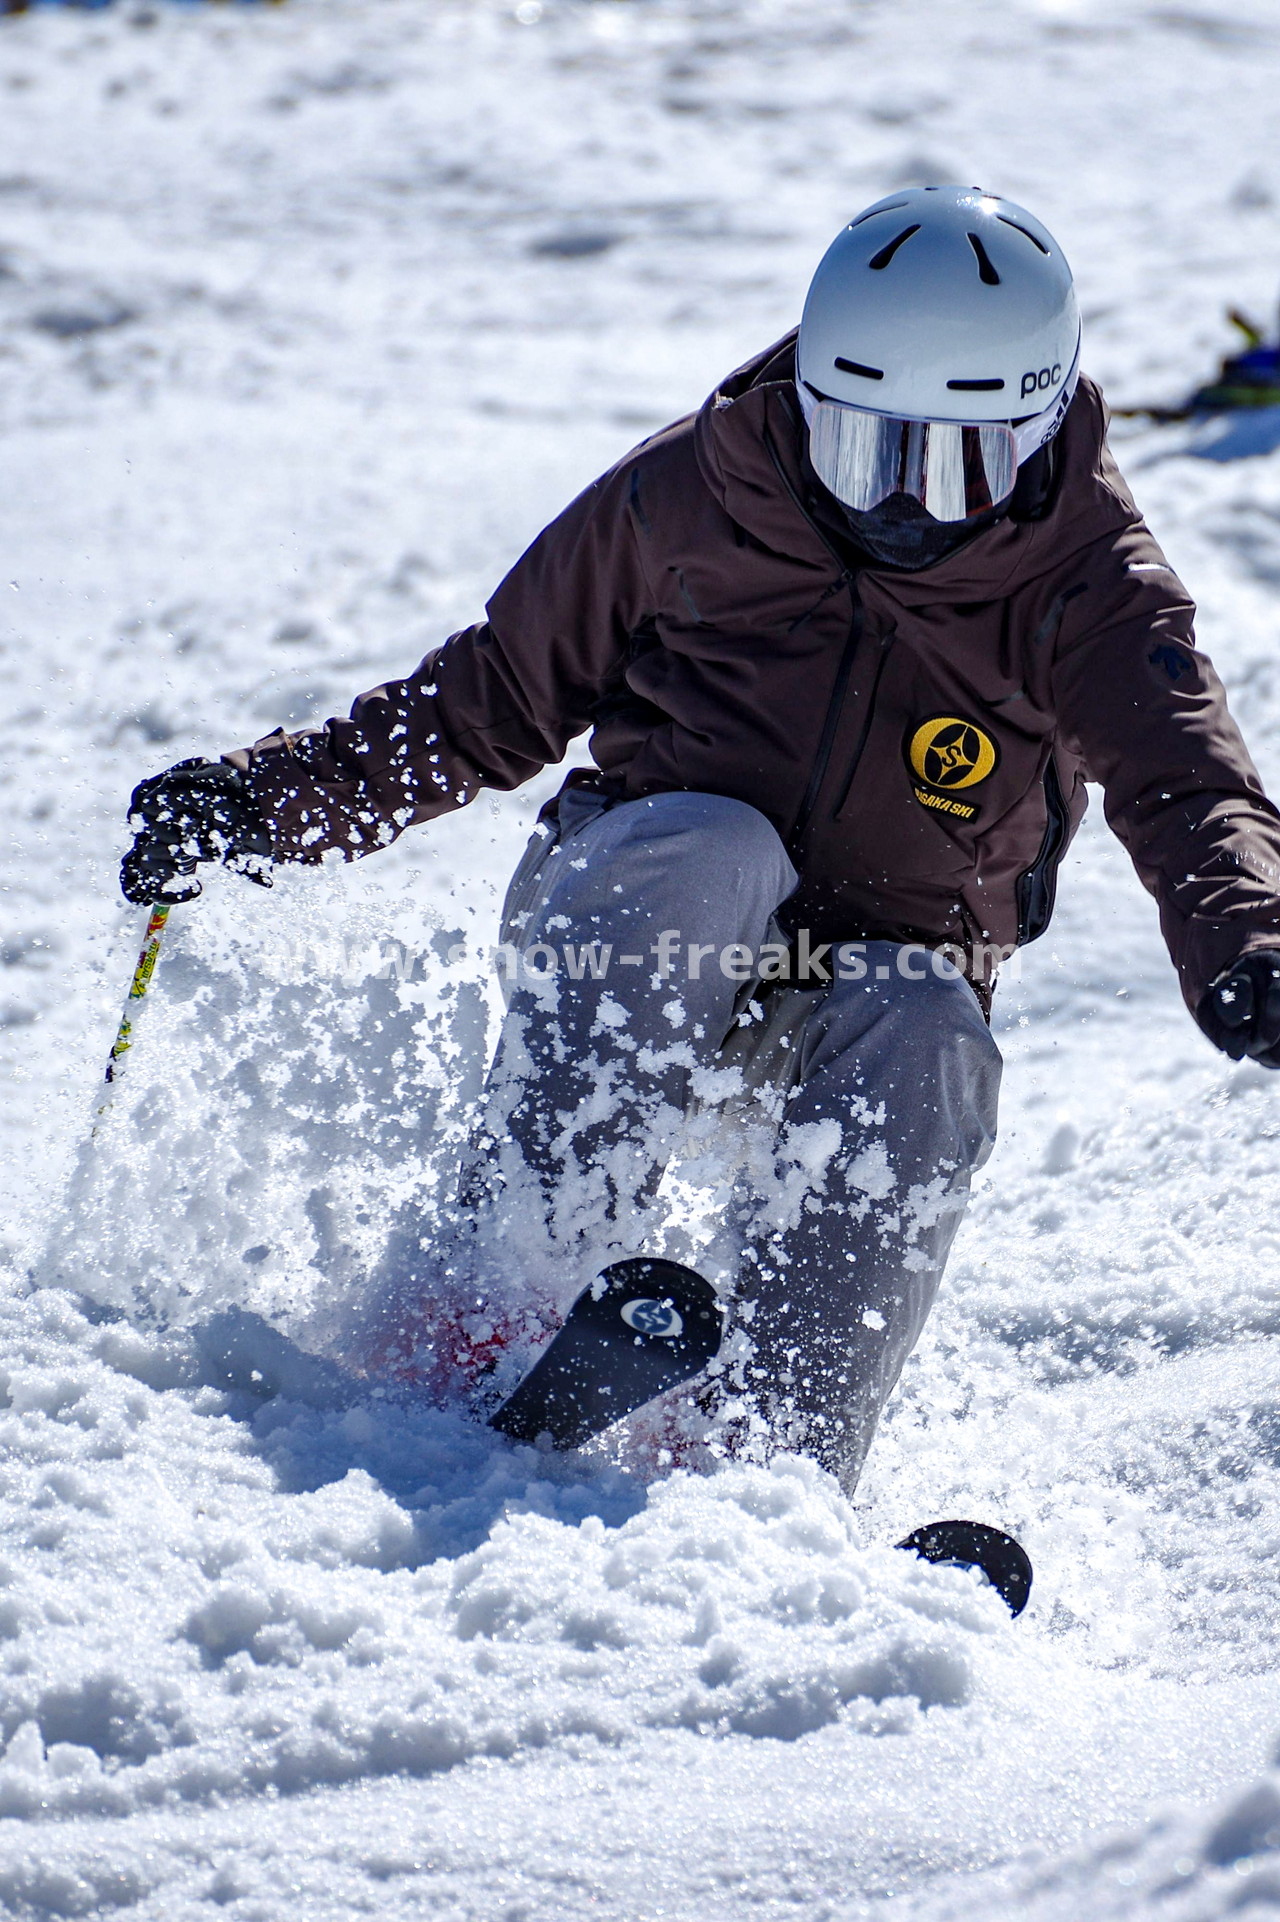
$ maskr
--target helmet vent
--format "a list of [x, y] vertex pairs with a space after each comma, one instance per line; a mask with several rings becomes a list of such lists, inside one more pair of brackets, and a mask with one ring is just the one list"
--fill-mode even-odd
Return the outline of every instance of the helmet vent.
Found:
[[887, 205], [873, 208], [862, 214], [850, 224], [850, 230], [859, 226], [869, 219], [878, 217], [892, 211], [899, 210], [908, 205], [906, 201], [892, 202]]
[[1035, 234], [1007, 216], [998, 215], [997, 218], [1004, 224], [1021, 233], [1037, 247], [1041, 253], [1047, 256], [1050, 250]]
[[920, 230], [920, 223], [915, 223], [902, 231], [891, 241], [874, 255], [868, 263], [870, 268], [877, 271], [887, 268], [896, 253], [904, 243]]
[[980, 237], [971, 231], [967, 236], [977, 259], [980, 278], [984, 285], [995, 286], [1001, 284], [1000, 276], [992, 262]]
[[834, 365], [838, 370], [868, 379], [879, 380], [884, 379], [884, 370], [878, 369], [837, 356], [834, 361]]

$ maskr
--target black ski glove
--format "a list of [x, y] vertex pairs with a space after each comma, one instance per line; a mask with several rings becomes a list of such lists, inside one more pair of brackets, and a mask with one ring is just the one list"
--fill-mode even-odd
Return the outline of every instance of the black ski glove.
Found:
[[203, 889], [194, 872], [200, 862], [219, 861], [262, 886], [271, 887], [272, 844], [267, 825], [255, 804], [245, 775], [227, 762], [190, 758], [136, 786], [131, 799], [128, 821], [136, 836], [121, 865], [121, 889], [126, 899], [136, 905], [183, 902], [197, 897]]
[[1259, 950], [1245, 955], [1217, 978], [1206, 992], [1196, 1011], [1197, 1021], [1211, 1042], [1235, 1061], [1250, 1058], [1269, 1068], [1280, 1068], [1280, 950]]

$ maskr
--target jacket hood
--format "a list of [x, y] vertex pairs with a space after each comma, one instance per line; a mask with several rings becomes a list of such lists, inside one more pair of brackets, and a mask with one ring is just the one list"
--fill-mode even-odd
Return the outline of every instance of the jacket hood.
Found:
[[[729, 375], [701, 407], [695, 422], [695, 447], [702, 478], [732, 519], [771, 550], [830, 567], [833, 553], [804, 504], [810, 485], [803, 456], [805, 428], [794, 386], [796, 334], [794, 330]], [[891, 598], [906, 606], [996, 599], [1060, 569], [1071, 556], [1104, 533], [1136, 522], [1139, 516], [1105, 449], [1106, 411], [1099, 388], [1083, 374], [1059, 434], [1063, 472], [1055, 502], [1043, 520], [1028, 524], [1002, 520], [944, 559], [915, 573], [867, 566]]]

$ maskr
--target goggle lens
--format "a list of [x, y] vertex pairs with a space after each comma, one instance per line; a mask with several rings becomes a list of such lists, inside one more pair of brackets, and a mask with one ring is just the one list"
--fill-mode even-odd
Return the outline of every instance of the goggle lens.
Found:
[[865, 513], [892, 495], [903, 493], [917, 499], [938, 522], [958, 523], [982, 515], [1008, 497], [1015, 483], [1019, 454], [1011, 424], [908, 421], [877, 414], [811, 395], [807, 406], [812, 464], [826, 487], [849, 508]]

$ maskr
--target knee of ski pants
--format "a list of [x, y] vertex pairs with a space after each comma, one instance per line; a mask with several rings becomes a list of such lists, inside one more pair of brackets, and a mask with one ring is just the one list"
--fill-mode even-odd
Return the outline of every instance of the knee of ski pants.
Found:
[[566, 831], [537, 832], [513, 879], [503, 911], [503, 940], [519, 945], [536, 941], [549, 915], [566, 917], [577, 930], [608, 935], [620, 923], [645, 919], [657, 934], [670, 926], [684, 943], [702, 938], [760, 944], [771, 916], [797, 885], [798, 877], [772, 824], [757, 809], [731, 797], [683, 790], [600, 807], [583, 818], [575, 808]]
[[[995, 1143], [1003, 1058], [970, 983], [957, 973], [897, 966], [899, 955], [914, 953], [890, 942], [867, 943], [868, 978], [854, 982], [837, 981], [823, 996], [806, 1029], [800, 1064], [801, 1085], [824, 1074], [850, 1078], [851, 1087], [874, 1105], [885, 1102], [895, 1132], [924, 1135], [938, 1156], [953, 1161], [961, 1179], [987, 1162]], [[878, 979], [877, 964], [886, 972]]]

